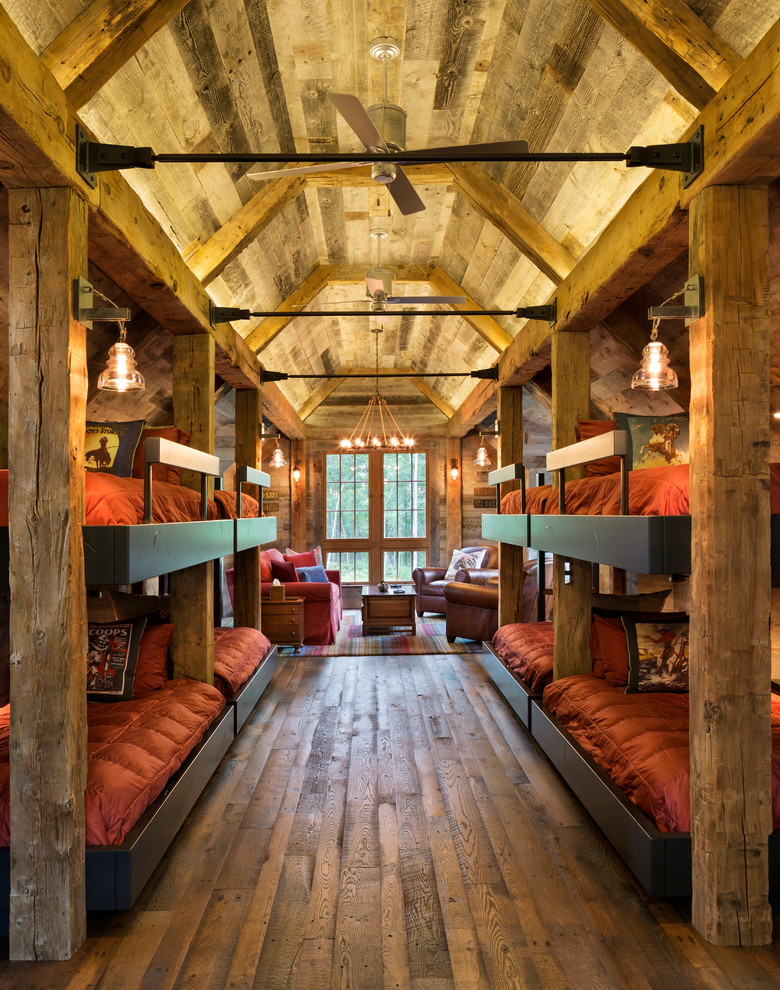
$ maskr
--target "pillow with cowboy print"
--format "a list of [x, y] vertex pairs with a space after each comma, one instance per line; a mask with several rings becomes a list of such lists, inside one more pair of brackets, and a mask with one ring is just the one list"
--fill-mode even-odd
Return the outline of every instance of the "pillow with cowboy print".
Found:
[[145, 419], [125, 422], [103, 422], [87, 421], [85, 435], [85, 467], [89, 471], [106, 473], [121, 477], [132, 477], [134, 459], [145, 424]]

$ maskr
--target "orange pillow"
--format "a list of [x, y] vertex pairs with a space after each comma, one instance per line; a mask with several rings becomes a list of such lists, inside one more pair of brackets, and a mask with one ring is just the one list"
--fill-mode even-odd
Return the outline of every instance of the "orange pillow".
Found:
[[601, 676], [611, 685], [615, 687], [627, 686], [628, 680], [628, 649], [625, 629], [620, 618], [601, 616], [594, 613], [592, 621], [591, 648], [594, 658], [594, 674], [601, 663]]
[[[143, 429], [133, 463], [132, 477], [139, 478], [144, 478], [144, 444], [146, 439], [152, 437], [158, 437], [182, 444], [189, 444], [191, 436], [175, 426], [151, 428]], [[180, 484], [180, 469], [161, 464], [154, 464], [152, 472], [153, 481], [160, 481], [175, 484]]]
[[261, 574], [261, 582], [270, 582], [273, 580], [272, 567], [272, 562], [284, 562], [285, 558], [280, 551], [273, 547], [266, 551], [262, 551], [260, 556], [261, 560], [260, 566]]
[[283, 555], [286, 562], [291, 562], [295, 564], [296, 568], [314, 566], [318, 564], [315, 552], [311, 551], [301, 553], [289, 552]]
[[[617, 423], [613, 420], [578, 420], [577, 439], [582, 441], [617, 430]], [[601, 476], [620, 472], [620, 458], [616, 456], [590, 462], [585, 465], [585, 477], [591, 477]]]
[[134, 695], [162, 688], [167, 677], [167, 665], [169, 649], [175, 627], [173, 623], [159, 623], [151, 625], [147, 625], [141, 639], [134, 683]]

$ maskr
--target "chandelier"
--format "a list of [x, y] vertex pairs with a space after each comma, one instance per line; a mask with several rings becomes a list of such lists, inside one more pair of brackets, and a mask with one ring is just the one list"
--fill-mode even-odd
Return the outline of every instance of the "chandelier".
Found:
[[340, 447], [345, 450], [354, 449], [403, 450], [413, 448], [415, 440], [403, 433], [379, 389], [378, 335], [382, 332], [381, 328], [371, 329], [376, 335], [376, 389], [362, 413], [350, 436], [340, 441]]

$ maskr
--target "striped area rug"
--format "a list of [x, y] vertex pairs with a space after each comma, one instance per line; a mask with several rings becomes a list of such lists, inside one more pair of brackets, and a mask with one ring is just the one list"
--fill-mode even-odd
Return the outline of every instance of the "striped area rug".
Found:
[[[313, 656], [353, 656], [472, 653], [481, 652], [481, 642], [458, 639], [453, 644], [446, 640], [444, 619], [434, 619], [418, 620], [416, 625], [417, 633], [414, 637], [406, 631], [379, 636], [375, 634], [364, 638], [361, 634], [362, 624], [359, 616], [347, 614], [343, 617], [341, 628], [336, 636], [336, 642], [331, 645], [304, 645], [300, 655]], [[282, 648], [286, 652], [291, 648]]]

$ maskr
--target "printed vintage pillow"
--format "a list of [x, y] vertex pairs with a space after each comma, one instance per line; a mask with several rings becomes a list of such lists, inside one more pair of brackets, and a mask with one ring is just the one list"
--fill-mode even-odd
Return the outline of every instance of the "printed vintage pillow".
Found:
[[133, 699], [134, 693], [134, 683], [141, 637], [147, 621], [144, 616], [130, 620], [101, 623], [88, 622], [87, 685], [87, 701], [120, 701]]
[[444, 580], [453, 580], [460, 569], [474, 569], [481, 568], [489, 552], [488, 548], [484, 548], [474, 551], [454, 550], [450, 563], [444, 576]]
[[631, 469], [663, 467], [689, 463], [689, 421], [688, 414], [683, 414], [657, 417], [636, 415], [623, 413], [615, 413], [614, 417], [619, 429], [626, 430], [629, 438], [629, 462]]
[[119, 477], [131, 477], [135, 455], [145, 423], [144, 419], [125, 422], [105, 422], [87, 421], [85, 435], [85, 468], [90, 471], [112, 474]]
[[689, 692], [689, 625], [687, 621], [669, 622], [665, 621], [649, 622], [638, 622], [624, 617], [623, 622], [626, 632], [629, 662], [628, 683], [625, 693], [646, 692]]

